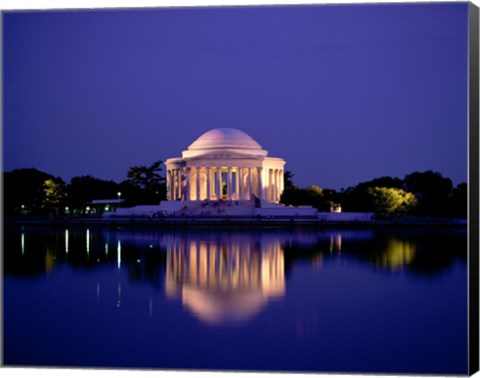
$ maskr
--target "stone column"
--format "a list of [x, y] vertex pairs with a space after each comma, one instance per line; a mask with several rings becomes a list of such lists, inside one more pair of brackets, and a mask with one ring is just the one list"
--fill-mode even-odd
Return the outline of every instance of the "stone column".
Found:
[[221, 197], [222, 193], [222, 180], [221, 171], [221, 167], [218, 167], [217, 170], [217, 187], [216, 189], [217, 199], [218, 201]]
[[172, 200], [176, 200], [177, 194], [177, 174], [176, 169], [172, 169]]
[[177, 194], [176, 196], [177, 200], [180, 199], [182, 199], [182, 171], [179, 169], [178, 168], [176, 172], [177, 174]]
[[172, 169], [172, 200], [176, 200], [177, 198], [177, 191], [178, 193], [177, 184], [177, 173], [176, 169]]
[[275, 168], [273, 171], [273, 199], [276, 203], [277, 199], [277, 171]]
[[272, 201], [276, 202], [276, 170], [274, 169], [272, 169]]
[[190, 185], [191, 175], [191, 167], [187, 167], [185, 168], [186, 172], [186, 176], [185, 195], [185, 200], [191, 200], [192, 198], [190, 191], [191, 183]]
[[179, 198], [179, 191], [180, 183], [179, 174], [179, 170], [177, 169], [176, 168], [174, 172], [175, 176], [175, 184], [176, 182], [175, 191], [175, 200], [178, 200]]
[[170, 172], [171, 171], [167, 170], [166, 179], [167, 198], [167, 200], [170, 200], [170, 192], [171, 194], [170, 187]]
[[227, 186], [227, 199], [230, 200], [232, 199], [232, 168], [230, 167], [228, 167], [228, 171]]
[[272, 176], [272, 170], [270, 167], [268, 170], [268, 199], [269, 201], [273, 201], [273, 193]]
[[275, 199], [277, 203], [279, 200], [279, 171], [277, 168], [275, 171]]
[[196, 167], [196, 199], [197, 201], [200, 200], [200, 167]]
[[243, 177], [242, 179], [243, 168], [238, 168], [237, 181], [238, 186], [239, 190], [238, 189], [239, 196], [239, 200], [243, 200], [244, 191], [243, 188]]
[[249, 200], [252, 199], [253, 193], [252, 188], [253, 190], [253, 181], [252, 168], [248, 168], [248, 198]]
[[280, 196], [283, 193], [284, 189], [284, 172], [282, 168], [280, 171], [280, 176], [279, 178], [280, 182], [279, 186], [280, 184]]
[[235, 189], [235, 197], [237, 200], [240, 199], [239, 196], [239, 169], [237, 166], [236, 170]]
[[180, 201], [182, 198], [182, 171], [181, 169], [177, 169], [178, 179], [178, 190], [177, 197]]
[[263, 195], [262, 190], [263, 190], [262, 186], [262, 167], [258, 167], [257, 169], [257, 173], [258, 183], [257, 181], [258, 189], [258, 197], [261, 201], [263, 199]]
[[207, 200], [210, 200], [211, 190], [210, 192], [211, 186], [210, 188], [211, 182], [210, 177], [211, 173], [211, 169], [212, 168], [208, 167], [206, 169], [206, 194]]

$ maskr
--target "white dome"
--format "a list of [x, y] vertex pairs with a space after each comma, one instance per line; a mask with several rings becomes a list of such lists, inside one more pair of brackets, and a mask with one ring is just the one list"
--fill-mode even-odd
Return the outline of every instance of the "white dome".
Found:
[[196, 150], [225, 149], [234, 149], [261, 150], [262, 148], [255, 140], [245, 133], [239, 130], [231, 128], [217, 128], [206, 132], [193, 142], [188, 148], [189, 151]]

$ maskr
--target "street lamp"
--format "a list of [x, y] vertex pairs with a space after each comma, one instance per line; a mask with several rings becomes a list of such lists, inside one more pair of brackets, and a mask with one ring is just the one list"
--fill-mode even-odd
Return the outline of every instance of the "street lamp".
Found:
[[121, 192], [117, 192], [118, 199], [122, 198], [121, 197]]

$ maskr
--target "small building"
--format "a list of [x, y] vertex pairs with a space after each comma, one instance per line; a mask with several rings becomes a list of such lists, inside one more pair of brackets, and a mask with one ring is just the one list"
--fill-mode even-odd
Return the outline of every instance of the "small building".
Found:
[[330, 212], [336, 213], [340, 213], [342, 212], [342, 208], [340, 204], [337, 203], [333, 204], [330, 208]]
[[121, 199], [100, 199], [96, 200], [92, 200], [86, 208], [86, 214], [102, 214], [107, 213], [116, 212], [118, 207], [125, 201]]

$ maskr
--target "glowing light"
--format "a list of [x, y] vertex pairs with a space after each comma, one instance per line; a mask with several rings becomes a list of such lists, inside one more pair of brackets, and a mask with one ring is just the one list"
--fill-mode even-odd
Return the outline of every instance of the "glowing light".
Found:
[[108, 243], [105, 243], [105, 255], [108, 256]]
[[121, 242], [122, 241], [118, 240], [117, 249], [117, 266], [119, 270], [121, 266]]
[[121, 285], [119, 282], [117, 292], [118, 296], [117, 307], [120, 307], [121, 303]]
[[22, 256], [24, 255], [25, 251], [25, 236], [23, 232], [21, 235], [21, 248]]
[[122, 198], [121, 197], [122, 192], [121, 194], [121, 192], [117, 192], [118, 199]]
[[68, 253], [69, 249], [69, 232], [67, 228], [65, 231], [65, 252]]
[[86, 249], [88, 255], [90, 251], [90, 233], [88, 228], [86, 231]]

